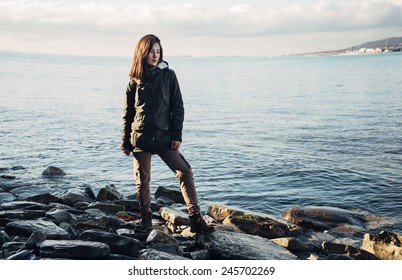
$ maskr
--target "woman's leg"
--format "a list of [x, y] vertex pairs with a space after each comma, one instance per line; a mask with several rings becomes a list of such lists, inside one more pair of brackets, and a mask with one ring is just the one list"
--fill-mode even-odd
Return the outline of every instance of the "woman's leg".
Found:
[[159, 154], [162, 159], [169, 167], [175, 174], [179, 182], [182, 194], [187, 206], [189, 214], [190, 222], [190, 232], [209, 232], [215, 229], [211, 226], [207, 225], [200, 213], [200, 209], [198, 205], [198, 198], [196, 192], [193, 175], [191, 167], [187, 162], [181, 153], [177, 150], [169, 150]]
[[192, 169], [179, 150], [169, 150], [158, 154], [161, 158], [175, 174], [179, 182], [182, 194], [187, 206], [189, 214], [198, 213], [201, 211], [198, 205], [198, 199], [195, 187]]
[[136, 190], [142, 216], [147, 215], [152, 212], [151, 209], [151, 202], [150, 183], [151, 161], [151, 153], [143, 152], [133, 152], [133, 165], [136, 184]]

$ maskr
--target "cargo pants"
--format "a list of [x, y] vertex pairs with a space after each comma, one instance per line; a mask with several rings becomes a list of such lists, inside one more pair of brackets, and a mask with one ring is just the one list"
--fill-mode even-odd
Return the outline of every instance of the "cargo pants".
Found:
[[[200, 212], [200, 209], [198, 205], [198, 199], [195, 186], [192, 169], [179, 150], [168, 150], [163, 152], [158, 153], [158, 155], [174, 173], [178, 180], [183, 197], [188, 209], [189, 215]], [[133, 165], [136, 184], [136, 189], [141, 211], [142, 213], [151, 212], [151, 195], [150, 191], [151, 169], [151, 160], [152, 154], [148, 152], [133, 152]]]

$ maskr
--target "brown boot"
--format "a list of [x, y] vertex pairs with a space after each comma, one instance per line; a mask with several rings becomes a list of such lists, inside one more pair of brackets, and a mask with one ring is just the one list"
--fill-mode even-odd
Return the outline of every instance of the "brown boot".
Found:
[[214, 228], [211, 226], [206, 224], [205, 220], [204, 220], [200, 214], [201, 213], [194, 213], [189, 216], [190, 220], [190, 232], [196, 233], [201, 232], [210, 232], [214, 231]]
[[140, 224], [143, 229], [148, 229], [152, 228], [152, 212], [143, 212], [141, 215], [142, 219]]

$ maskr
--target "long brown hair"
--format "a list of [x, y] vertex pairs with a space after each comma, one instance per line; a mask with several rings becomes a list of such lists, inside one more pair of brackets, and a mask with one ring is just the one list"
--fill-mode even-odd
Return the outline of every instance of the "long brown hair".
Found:
[[158, 37], [152, 34], [148, 34], [141, 38], [137, 43], [134, 51], [134, 55], [130, 71], [129, 76], [135, 79], [140, 80], [146, 75], [147, 71], [146, 72], [147, 62], [147, 56], [150, 51], [155, 43], [158, 43], [160, 47], [160, 55], [159, 62], [163, 61], [163, 51], [162, 46]]

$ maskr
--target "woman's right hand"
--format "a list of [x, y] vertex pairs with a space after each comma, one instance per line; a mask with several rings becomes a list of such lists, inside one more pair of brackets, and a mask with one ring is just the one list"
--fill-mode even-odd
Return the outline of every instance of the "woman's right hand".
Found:
[[124, 149], [123, 151], [126, 156], [129, 156], [131, 152], [130, 151], [129, 149]]

